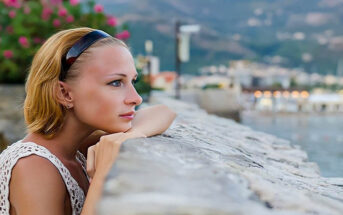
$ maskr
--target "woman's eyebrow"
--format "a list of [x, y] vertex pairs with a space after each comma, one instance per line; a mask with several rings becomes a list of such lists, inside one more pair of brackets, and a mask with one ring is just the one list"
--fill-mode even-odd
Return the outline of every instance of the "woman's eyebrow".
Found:
[[[127, 75], [122, 73], [116, 73], [108, 75], [109, 76], [117, 75], [125, 77], [127, 77]], [[134, 77], [137, 77], [138, 75], [138, 73], [136, 73]]]

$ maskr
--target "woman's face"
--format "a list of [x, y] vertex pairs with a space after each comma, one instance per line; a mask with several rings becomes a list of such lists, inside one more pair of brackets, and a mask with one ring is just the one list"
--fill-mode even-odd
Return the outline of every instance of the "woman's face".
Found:
[[78, 77], [70, 84], [73, 101], [73, 106], [74, 112], [79, 121], [93, 128], [102, 130], [111, 133], [128, 131], [131, 127], [131, 122], [134, 116], [135, 106], [141, 104], [142, 99], [135, 90], [133, 83], [137, 76], [137, 74], [132, 56], [128, 49], [119, 45], [106, 45], [91, 49], [91, 55], [86, 57], [85, 63], [81, 65]]

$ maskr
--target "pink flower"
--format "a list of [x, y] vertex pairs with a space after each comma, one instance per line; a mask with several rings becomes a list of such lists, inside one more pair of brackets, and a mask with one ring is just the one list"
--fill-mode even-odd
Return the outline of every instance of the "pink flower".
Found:
[[44, 21], [45, 19], [45, 21], [50, 19], [51, 14], [53, 13], [52, 9], [51, 9], [47, 7], [43, 8], [41, 16]]
[[34, 37], [33, 40], [34, 43], [37, 44], [41, 43], [42, 41], [42, 39], [38, 37]]
[[79, 0], [70, 0], [70, 4], [73, 6], [77, 5], [78, 3], [79, 5]]
[[43, 13], [51, 15], [53, 12], [53, 10], [52, 9], [48, 7], [44, 7], [43, 9]]
[[116, 34], [115, 37], [121, 40], [127, 40], [130, 36], [130, 32], [126, 30], [125, 30], [121, 32]]
[[11, 7], [12, 1], [10, 0], [3, 0], [4, 4], [8, 7]]
[[16, 12], [14, 10], [10, 10], [12, 11], [9, 11], [9, 17], [13, 19], [16, 15]]
[[3, 56], [7, 59], [9, 59], [13, 57], [13, 52], [10, 50], [4, 50], [3, 52]]
[[50, 3], [53, 5], [58, 5], [62, 4], [62, 0], [50, 0]]
[[5, 5], [9, 7], [20, 8], [21, 6], [20, 2], [17, 0], [4, 0]]
[[104, 8], [103, 7], [102, 5], [98, 4], [97, 3], [94, 7], [94, 11], [97, 13], [102, 13]]
[[53, 22], [53, 26], [57, 28], [58, 27], [62, 24], [61, 23], [59, 19], [54, 19]]
[[18, 41], [19, 41], [19, 42], [21, 45], [22, 46], [25, 48], [28, 48], [29, 46], [28, 39], [26, 37], [22, 36], [21, 36]]
[[67, 15], [67, 10], [63, 7], [61, 7], [58, 12], [58, 16], [62, 17]]
[[69, 23], [73, 22], [74, 21], [74, 17], [72, 15], [68, 15], [66, 19], [66, 22]]
[[107, 23], [108, 25], [113, 27], [117, 25], [117, 21], [115, 17], [109, 16], [107, 20]]
[[31, 11], [30, 7], [27, 5], [24, 7], [24, 14], [29, 14]]

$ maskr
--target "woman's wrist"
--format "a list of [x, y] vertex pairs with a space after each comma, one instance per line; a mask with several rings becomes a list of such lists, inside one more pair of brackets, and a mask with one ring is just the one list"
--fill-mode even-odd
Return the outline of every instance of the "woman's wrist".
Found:
[[143, 137], [147, 137], [147, 135], [143, 132], [140, 130], [135, 128], [132, 128], [124, 133], [126, 134], [129, 136], [127, 137], [136, 138]]
[[111, 168], [105, 168], [101, 169], [98, 169], [95, 173], [93, 178], [92, 179], [92, 184], [94, 180], [95, 181], [96, 181], [97, 184], [103, 184], [103, 183], [105, 180]]

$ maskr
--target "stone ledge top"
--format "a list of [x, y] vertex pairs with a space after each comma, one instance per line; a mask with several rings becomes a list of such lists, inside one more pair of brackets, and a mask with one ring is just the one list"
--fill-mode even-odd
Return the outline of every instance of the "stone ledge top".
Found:
[[104, 188], [104, 193], [98, 208], [99, 214], [118, 214], [122, 215], [141, 214], [253, 214], [274, 214], [295, 215], [316, 214], [339, 215], [343, 214], [343, 178], [325, 178], [320, 175], [318, 166], [314, 163], [308, 162], [306, 153], [297, 146], [293, 146], [287, 141], [265, 133], [255, 131], [231, 120], [208, 114], [196, 106], [161, 96], [154, 97], [155, 103], [161, 103], [165, 104], [177, 112], [178, 116], [170, 128], [163, 134], [149, 138], [135, 139], [127, 141], [123, 144], [120, 154], [110, 173]]

